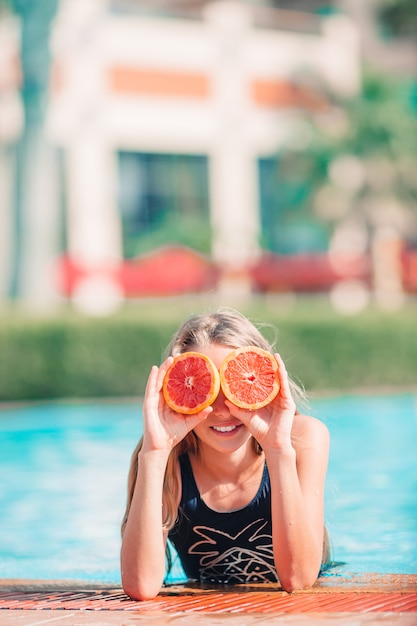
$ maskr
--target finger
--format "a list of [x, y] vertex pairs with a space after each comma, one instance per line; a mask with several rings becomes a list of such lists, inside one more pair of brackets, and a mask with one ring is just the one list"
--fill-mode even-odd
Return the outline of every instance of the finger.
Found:
[[192, 424], [192, 428], [191, 429], [206, 419], [208, 416], [213, 410], [212, 406], [208, 406], [203, 410], [196, 414], [187, 416], [188, 420], [187, 421]]
[[199, 424], [204, 421], [213, 410], [211, 406], [210, 406], [196, 414], [189, 415], [176, 412], [172, 411], [172, 417], [178, 422], [185, 426], [185, 431], [183, 436], [190, 432]]
[[149, 396], [153, 391], [154, 390], [158, 374], [158, 368], [155, 364], [151, 369], [147, 382], [145, 390], [145, 398]]
[[207, 417], [213, 410], [212, 406], [208, 406], [203, 410], [198, 413], [192, 414], [182, 413], [178, 411], [175, 411], [166, 405], [170, 412], [176, 419], [180, 419], [184, 421], [190, 422], [194, 422], [198, 423], [203, 420], [207, 418]]
[[275, 353], [274, 355], [279, 367], [278, 368], [278, 372], [280, 383], [280, 390], [281, 394], [286, 396], [291, 397], [291, 392], [289, 382], [288, 374], [286, 369], [285, 364], [279, 353]]
[[243, 423], [247, 425], [255, 413], [255, 411], [247, 409], [244, 409], [235, 405], [229, 400], [225, 398], [225, 403], [229, 410], [232, 416], [238, 419]]
[[286, 369], [285, 364], [280, 354], [278, 353], [274, 353], [274, 356], [278, 364], [280, 372], [287, 374]]
[[171, 356], [164, 361], [158, 369], [157, 386], [158, 390], [162, 389], [163, 383], [166, 373], [171, 365], [172, 365], [174, 358]]

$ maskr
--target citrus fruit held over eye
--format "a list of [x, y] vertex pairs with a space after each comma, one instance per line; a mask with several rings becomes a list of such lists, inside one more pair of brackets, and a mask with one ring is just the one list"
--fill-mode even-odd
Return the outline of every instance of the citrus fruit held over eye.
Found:
[[238, 407], [252, 410], [261, 408], [273, 400], [279, 391], [278, 365], [274, 357], [267, 351], [254, 346], [238, 348], [230, 353], [221, 365], [220, 372], [221, 386], [225, 397]]
[[200, 412], [214, 402], [219, 392], [220, 386], [219, 372], [208, 356], [195, 352], [185, 352], [175, 357], [174, 361], [166, 373], [163, 382], [163, 395], [169, 407], [175, 411], [184, 414], [194, 414]]

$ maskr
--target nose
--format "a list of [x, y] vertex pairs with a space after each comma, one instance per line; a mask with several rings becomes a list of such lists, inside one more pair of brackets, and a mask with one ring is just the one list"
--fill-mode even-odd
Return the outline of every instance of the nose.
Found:
[[226, 398], [221, 388], [216, 399], [212, 405], [214, 414], [219, 417], [229, 417], [230, 413], [229, 409], [225, 403]]

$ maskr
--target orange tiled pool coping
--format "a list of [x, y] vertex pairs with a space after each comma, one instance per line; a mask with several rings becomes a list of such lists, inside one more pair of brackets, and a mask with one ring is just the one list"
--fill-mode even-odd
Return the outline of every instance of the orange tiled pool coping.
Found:
[[[293, 614], [388, 613], [417, 613], [417, 575], [394, 575], [363, 574], [344, 578], [330, 576], [320, 579], [313, 588], [289, 594], [273, 585], [222, 587], [217, 588], [192, 585], [171, 585], [163, 588], [158, 596], [151, 601], [137, 602], [127, 597], [120, 587], [69, 581], [44, 581], [0, 580], [0, 610], [21, 611], [35, 610], [110, 611], [114, 612], [121, 611], [133, 612], [137, 615], [177, 614], [199, 615], [203, 614], [220, 615], [256, 614], [260, 615]], [[414, 621], [417, 625], [417, 614]]]

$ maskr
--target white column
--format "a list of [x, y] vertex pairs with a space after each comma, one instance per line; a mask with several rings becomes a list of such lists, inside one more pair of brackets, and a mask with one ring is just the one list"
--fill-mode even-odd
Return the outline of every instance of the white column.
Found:
[[59, 221], [58, 169], [55, 150], [48, 141], [42, 129], [34, 129], [32, 133], [27, 136], [27, 148], [28, 156], [23, 167], [26, 175], [22, 177], [23, 187], [20, 192], [23, 197], [22, 206], [26, 208], [21, 236], [21, 282], [20, 299], [22, 303], [38, 311], [49, 310], [58, 300], [55, 278], [55, 263], [58, 255], [59, 233], [60, 228]]
[[101, 138], [85, 133], [68, 147], [67, 165], [68, 179], [68, 245], [70, 256], [79, 263], [86, 268], [110, 268], [118, 264], [121, 258], [120, 227], [115, 202], [115, 174], [113, 164], [113, 156], [109, 147], [105, 146]]
[[3, 15], [0, 19], [0, 157], [0, 305], [7, 303], [11, 286], [13, 265], [13, 257], [16, 245], [14, 229], [14, 191], [15, 155], [14, 146], [17, 142], [23, 127], [23, 110], [21, 100], [18, 92], [19, 78], [19, 70], [15, 62], [19, 53], [19, 19], [15, 16]]
[[344, 15], [334, 15], [323, 20], [322, 28], [323, 36], [319, 66], [331, 89], [343, 97], [350, 98], [356, 96], [360, 88], [361, 80], [361, 53], [359, 36], [357, 28], [350, 18]]
[[89, 272], [89, 276], [77, 286], [73, 301], [84, 311], [94, 314], [106, 314], [120, 303], [122, 296], [120, 288], [111, 273], [119, 264], [122, 256], [121, 226], [117, 206], [117, 166], [113, 146], [107, 139], [104, 104], [107, 97], [105, 51], [102, 40], [102, 28], [105, 21], [107, 0], [96, 0], [86, 3], [82, 0], [64, 0], [58, 28], [68, 47], [60, 51], [65, 60], [68, 99], [71, 105], [67, 125], [72, 131], [66, 138], [68, 201], [68, 251], [71, 258]]
[[122, 290], [113, 277], [112, 272], [120, 263], [122, 256], [120, 219], [115, 205], [117, 176], [115, 158], [109, 146], [103, 145], [102, 137], [87, 132], [80, 135], [76, 141], [72, 142], [68, 149], [68, 251], [71, 258], [91, 273], [83, 282], [79, 283], [74, 294], [74, 303], [85, 312], [98, 315], [112, 312], [122, 301]]
[[401, 257], [403, 250], [403, 241], [401, 236], [397, 229], [393, 226], [385, 225], [380, 225], [374, 230], [371, 250], [372, 254], [373, 284], [375, 298], [378, 305], [383, 309], [393, 311], [399, 310], [403, 306], [405, 298], [402, 282], [402, 270]]
[[12, 212], [13, 204], [12, 197], [13, 165], [13, 161], [11, 157], [11, 148], [0, 147], [0, 305], [7, 301], [11, 277], [13, 251], [15, 242], [13, 236], [13, 216]]
[[216, 133], [210, 158], [211, 212], [214, 237], [213, 244], [213, 255], [226, 271], [236, 272], [243, 267], [258, 254], [258, 244], [259, 228], [257, 188], [256, 156], [250, 142], [248, 128], [250, 113], [249, 84], [245, 65], [244, 50], [250, 27], [250, 9], [237, 2], [220, 2], [207, 6], [206, 18], [213, 37], [217, 54], [213, 71], [213, 105]]

